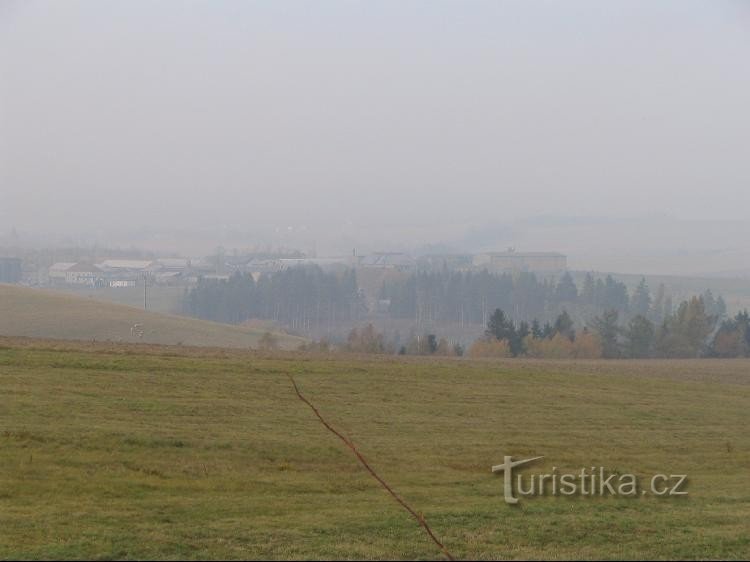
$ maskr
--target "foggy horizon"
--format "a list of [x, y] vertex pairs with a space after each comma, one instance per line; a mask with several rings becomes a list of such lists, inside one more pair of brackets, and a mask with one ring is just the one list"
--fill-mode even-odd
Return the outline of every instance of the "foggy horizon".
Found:
[[[750, 55], [750, 7], [740, 2], [635, 2], [558, 4], [550, 2], [383, 3], [331, 2], [316, 4], [210, 2], [10, 2], [0, 5], [0, 239], [8, 240], [12, 228], [27, 243], [131, 244], [147, 250], [193, 253], [216, 247], [289, 246], [322, 254], [349, 253], [353, 248], [415, 251], [428, 245], [458, 251], [517, 248], [564, 251], [582, 268], [607, 267], [612, 250], [630, 259], [622, 270], [695, 273], [733, 269], [729, 261], [747, 257], [749, 189], [750, 76], [743, 68]], [[687, 252], [694, 258], [713, 252], [726, 256], [713, 263], [686, 265], [663, 258]], [[725, 240], [686, 221], [725, 222], [732, 239]]]

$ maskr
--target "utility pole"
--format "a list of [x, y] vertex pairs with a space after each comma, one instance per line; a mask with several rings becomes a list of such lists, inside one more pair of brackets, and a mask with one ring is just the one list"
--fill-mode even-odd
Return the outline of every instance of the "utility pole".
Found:
[[144, 272], [143, 276], [144, 292], [144, 310], [147, 310], [147, 273]]

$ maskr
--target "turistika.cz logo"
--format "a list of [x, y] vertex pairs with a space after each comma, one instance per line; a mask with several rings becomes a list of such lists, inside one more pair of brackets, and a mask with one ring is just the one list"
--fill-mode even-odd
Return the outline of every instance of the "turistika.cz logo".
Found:
[[552, 467], [552, 473], [524, 475], [520, 470], [516, 470], [514, 479], [514, 469], [544, 458], [540, 456], [527, 459], [514, 461], [511, 456], [504, 456], [503, 464], [492, 466], [492, 473], [504, 473], [504, 498], [508, 504], [516, 504], [520, 501], [515, 494], [522, 496], [613, 496], [636, 497], [650, 494], [661, 497], [684, 496], [688, 493], [685, 489], [687, 482], [687, 474], [656, 474], [651, 477], [647, 486], [642, 486], [642, 479], [633, 474], [609, 471], [602, 467], [588, 467], [572, 473], [563, 473], [558, 471], [557, 467]]

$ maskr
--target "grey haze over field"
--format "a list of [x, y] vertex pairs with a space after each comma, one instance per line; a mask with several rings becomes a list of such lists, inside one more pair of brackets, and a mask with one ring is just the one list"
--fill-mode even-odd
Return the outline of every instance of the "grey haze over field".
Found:
[[0, 238], [15, 228], [21, 239], [123, 244], [187, 252], [265, 244], [295, 246], [321, 254], [384, 249], [419, 249], [431, 244], [446, 250], [524, 249], [565, 251], [572, 267], [649, 273], [746, 274], [750, 257], [750, 71], [750, 3], [740, 1], [584, 2], [374, 2], [12, 1], [0, 1]]

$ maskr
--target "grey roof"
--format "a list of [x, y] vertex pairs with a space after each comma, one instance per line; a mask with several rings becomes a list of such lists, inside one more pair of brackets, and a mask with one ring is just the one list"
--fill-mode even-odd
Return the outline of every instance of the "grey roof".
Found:
[[76, 265], [76, 262], [56, 262], [48, 269], [51, 271], [67, 271], [71, 268]]

